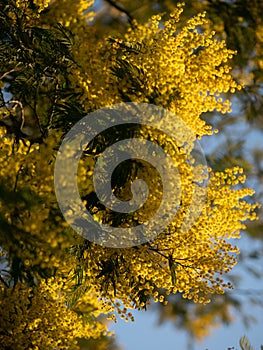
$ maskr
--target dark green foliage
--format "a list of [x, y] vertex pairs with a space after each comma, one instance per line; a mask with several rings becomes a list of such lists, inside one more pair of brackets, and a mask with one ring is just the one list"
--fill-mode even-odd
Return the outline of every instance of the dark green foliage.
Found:
[[[45, 27], [29, 26], [23, 17], [23, 13], [11, 2], [4, 1], [0, 6], [0, 69], [1, 79], [4, 84], [4, 94], [11, 94], [11, 99], [6, 101], [2, 98], [1, 104], [5, 114], [11, 119], [12, 131], [16, 128], [15, 134], [18, 139], [27, 138], [33, 141], [41, 142], [47, 135], [50, 128], [59, 128], [65, 131], [86, 114], [78, 101], [80, 96], [70, 85], [69, 80], [70, 69], [75, 63], [70, 49], [74, 43], [74, 35], [59, 24], [50, 28]], [[13, 23], [9, 13], [17, 15], [17, 21]], [[2, 119], [1, 124], [6, 124]]]

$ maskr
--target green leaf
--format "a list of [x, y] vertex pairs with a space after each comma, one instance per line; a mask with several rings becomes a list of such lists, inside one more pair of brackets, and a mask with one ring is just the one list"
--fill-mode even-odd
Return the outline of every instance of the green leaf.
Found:
[[239, 343], [242, 350], [254, 350], [254, 347], [250, 345], [250, 344], [246, 336], [244, 336], [240, 339]]
[[176, 273], [177, 263], [174, 262], [173, 259], [172, 255], [169, 255], [169, 266], [171, 274], [171, 277], [173, 285], [176, 285], [177, 280]]

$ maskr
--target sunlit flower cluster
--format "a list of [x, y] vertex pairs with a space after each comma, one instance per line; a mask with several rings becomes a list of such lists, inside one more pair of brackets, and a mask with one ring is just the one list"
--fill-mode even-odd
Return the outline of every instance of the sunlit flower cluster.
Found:
[[[4, 222], [1, 228], [1, 242], [7, 250], [22, 260], [26, 267], [39, 266], [43, 268], [55, 268], [64, 263], [60, 259], [64, 249], [70, 245], [71, 235], [65, 232], [65, 227], [57, 209], [57, 206], [53, 189], [53, 169], [52, 165], [53, 157], [53, 147], [57, 141], [54, 137], [50, 137], [47, 143], [40, 145], [36, 144], [30, 145], [30, 141], [20, 141], [17, 145], [13, 139], [4, 135], [5, 131], [2, 127], [0, 131], [1, 143], [0, 155], [1, 161], [1, 188], [6, 189], [5, 200], [0, 202], [0, 208]], [[16, 198], [14, 206], [13, 198]], [[11, 237], [9, 229], [12, 232]]]
[[[246, 181], [241, 169], [237, 167], [220, 172], [208, 170], [206, 199], [201, 211], [192, 225], [183, 230], [185, 219], [188, 214], [197, 210], [199, 202], [191, 208], [195, 182], [202, 172], [194, 173], [187, 154], [166, 135], [141, 127], [140, 135], [164, 148], [177, 164], [181, 177], [182, 197], [173, 220], [163, 233], [147, 243], [129, 248], [109, 248], [97, 245], [73, 234], [59, 212], [54, 191], [53, 165], [62, 135], [58, 130], [49, 134], [41, 144], [15, 140], [7, 136], [4, 129], [0, 127], [1, 195], [6, 201], [0, 201], [1, 225], [1, 245], [10, 256], [19, 260], [23, 272], [18, 279], [25, 277], [34, 281], [35, 286], [29, 286], [19, 280], [14, 289], [1, 283], [0, 344], [17, 349], [74, 349], [77, 337], [95, 338], [106, 332], [105, 326], [95, 320], [101, 312], [116, 320], [113, 310], [127, 321], [133, 319], [131, 308], [146, 308], [152, 301], [167, 304], [166, 297], [172, 294], [181, 293], [182, 297], [198, 303], [208, 304], [212, 294], [223, 294], [226, 288], [233, 288], [223, 280], [223, 275], [231, 270], [237, 261], [238, 247], [229, 242], [239, 237], [246, 220], [255, 220], [257, 204], [250, 204], [245, 197], [253, 195], [253, 191], [240, 185]], [[212, 128], [200, 117], [207, 111], [230, 112], [230, 102], [224, 98], [224, 93], [242, 88], [232, 77], [227, 62], [236, 53], [227, 49], [224, 41], [215, 40], [215, 33], [202, 26], [207, 23], [203, 12], [184, 24], [180, 23], [181, 5], [167, 18], [158, 15], [153, 17], [145, 24], [133, 23], [133, 27], [124, 35], [117, 38], [97, 39], [95, 30], [90, 23], [92, 1], [77, 0], [33, 1], [38, 7], [36, 16], [31, 13], [30, 1], [17, 1], [17, 6], [41, 25], [60, 23], [69, 29], [73, 35], [72, 53], [74, 62], [67, 73], [70, 86], [77, 92], [82, 93], [80, 102], [87, 113], [102, 107], [121, 102], [146, 102], [165, 108], [182, 119], [196, 137], [212, 134]], [[88, 170], [86, 160], [80, 161], [79, 180], [85, 182], [82, 189], [90, 189], [95, 160], [88, 159]], [[140, 223], [152, 213], [158, 194], [158, 188], [145, 211], [132, 218]], [[80, 313], [86, 311], [90, 322], [84, 323]], [[150, 175], [142, 169], [140, 174], [151, 182]], [[200, 327], [201, 320], [191, 322], [194, 329]], [[107, 219], [107, 213], [102, 213], [97, 220]], [[167, 203], [167, 210], [173, 210], [173, 203]], [[205, 315], [203, 320], [207, 325], [211, 319]], [[42, 279], [47, 274], [53, 278]]]
[[1, 331], [0, 344], [1, 348], [11, 348], [19, 350], [30, 349], [35, 349], [48, 350], [57, 348], [61, 349], [78, 349], [77, 344], [77, 338], [85, 337], [86, 339], [95, 338], [107, 333], [106, 325], [94, 319], [102, 312], [101, 306], [92, 295], [89, 297], [88, 302], [90, 309], [88, 314], [89, 318], [84, 321], [82, 316], [66, 306], [66, 292], [64, 286], [65, 280], [57, 278], [51, 278], [47, 281], [42, 280], [39, 285], [33, 287], [29, 287], [22, 283], [17, 284], [14, 288], [10, 287], [9, 289], [0, 288], [0, 333]]
[[66, 27], [70, 27], [71, 30], [78, 35], [84, 30], [86, 25], [93, 19], [94, 13], [90, 9], [95, 1], [91, 0], [79, 0], [75, 1], [65, 0], [52, 0], [48, 2], [50, 2], [52, 6], [50, 6], [49, 11], [45, 20], [47, 20], [51, 23], [60, 23]]

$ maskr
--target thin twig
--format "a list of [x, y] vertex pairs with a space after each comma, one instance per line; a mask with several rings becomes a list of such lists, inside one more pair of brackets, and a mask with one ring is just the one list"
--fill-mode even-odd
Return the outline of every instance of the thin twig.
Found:
[[37, 86], [35, 90], [35, 94], [33, 107], [33, 111], [37, 121], [38, 125], [40, 131], [42, 136], [44, 135], [44, 132], [42, 127], [40, 121], [39, 117], [37, 113], [37, 99], [39, 92], [39, 84], [37, 84]]
[[11, 70], [3, 74], [0, 78], [0, 80], [4, 79], [4, 78], [13, 72], [17, 71], [15, 70], [17, 69], [11, 69]]
[[123, 13], [127, 16], [129, 22], [131, 25], [134, 20], [133, 16], [125, 9], [120, 5], [119, 5], [113, 0], [105, 0], [109, 5], [113, 7], [119, 11]]
[[16, 100], [9, 100], [8, 103], [13, 103], [20, 106], [21, 110], [21, 117], [20, 130], [21, 132], [24, 126], [25, 119], [24, 114], [24, 110], [23, 105], [20, 101]]
[[0, 279], [5, 286], [5, 287], [9, 288], [9, 286], [5, 280], [3, 279], [1, 275], [0, 274]]
[[57, 79], [55, 83], [54, 97], [51, 102], [52, 105], [50, 114], [48, 120], [48, 122], [46, 128], [48, 130], [52, 124], [53, 123], [53, 119], [55, 112], [56, 105], [58, 100], [58, 93], [59, 85]]

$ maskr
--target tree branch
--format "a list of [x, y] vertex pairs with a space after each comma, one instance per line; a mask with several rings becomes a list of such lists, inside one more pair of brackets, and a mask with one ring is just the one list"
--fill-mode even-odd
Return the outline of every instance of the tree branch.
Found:
[[113, 0], [105, 0], [105, 2], [119, 11], [123, 13], [127, 16], [129, 22], [131, 25], [134, 19], [132, 15], [125, 9], [120, 5], [119, 5]]

